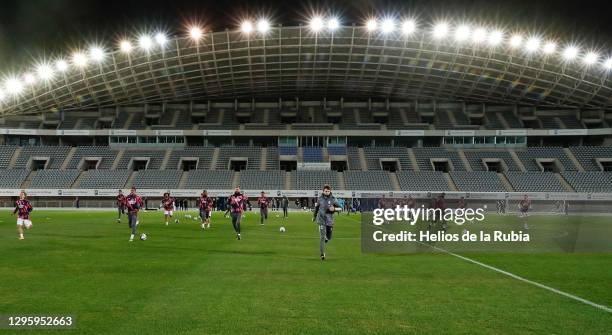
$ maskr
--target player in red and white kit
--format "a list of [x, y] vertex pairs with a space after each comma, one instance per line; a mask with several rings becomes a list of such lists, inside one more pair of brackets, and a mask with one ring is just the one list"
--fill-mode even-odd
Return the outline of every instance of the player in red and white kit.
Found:
[[528, 213], [531, 207], [531, 200], [529, 199], [527, 194], [525, 194], [523, 199], [519, 202], [518, 206], [519, 212], [519, 217], [522, 221], [524, 226], [524, 229], [529, 229], [527, 222]]
[[241, 238], [240, 221], [241, 223], [242, 216], [246, 207], [246, 201], [248, 201], [245, 195], [241, 194], [240, 187], [236, 187], [234, 192], [228, 199], [228, 203], [233, 227], [236, 233], [237, 240], [240, 240]]
[[206, 190], [204, 190], [198, 200], [199, 212], [200, 217], [202, 222], [201, 229], [210, 228], [211, 222], [211, 214], [213, 206], [213, 199], [209, 197]]
[[19, 199], [15, 203], [15, 208], [12, 215], [18, 214], [17, 224], [17, 228], [20, 240], [24, 240], [24, 232], [23, 228], [29, 229], [32, 227], [32, 223], [30, 219], [30, 214], [33, 209], [33, 207], [29, 200], [26, 199], [27, 196], [25, 191], [21, 190]]
[[270, 201], [268, 197], [266, 196], [264, 191], [262, 191], [260, 196], [257, 201], [260, 209], [260, 224], [264, 226], [264, 220], [267, 220], [268, 216], [268, 208]]
[[116, 200], [116, 204], [118, 212], [118, 216], [117, 221], [119, 224], [121, 221], [121, 215], [126, 213], [125, 212], [126, 206], [125, 201], [125, 197], [122, 191], [123, 190], [118, 190], [118, 194]]
[[[175, 198], [170, 196], [170, 193], [166, 192], [165, 194], [164, 192], [163, 198], [161, 201], [160, 207], [163, 207], [164, 210], [165, 224], [167, 227], [169, 223], [169, 220], [173, 217], [173, 213], [176, 209], [175, 200]], [[179, 223], [179, 219], [175, 219], [174, 223]]]
[[139, 210], [143, 207], [143, 202], [141, 197], [136, 194], [136, 188], [132, 186], [130, 193], [126, 198], [126, 208], [128, 212], [128, 224], [131, 231], [131, 235], [129, 241], [133, 241], [134, 236], [136, 233], [136, 228], [139, 223], [138, 218], [138, 214]]

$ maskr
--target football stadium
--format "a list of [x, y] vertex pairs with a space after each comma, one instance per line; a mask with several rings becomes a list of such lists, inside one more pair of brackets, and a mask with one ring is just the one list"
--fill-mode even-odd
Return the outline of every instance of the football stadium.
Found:
[[115, 31], [120, 38], [76, 41], [68, 48], [0, 70], [0, 247], [3, 263], [0, 272], [0, 333], [135, 334], [455, 334], [611, 334], [612, 323], [612, 52], [603, 45], [593, 45], [546, 31], [486, 23], [491, 21], [389, 11], [354, 18], [338, 9], [310, 12], [296, 23], [282, 15], [245, 15], [218, 28], [192, 22], [180, 27]]

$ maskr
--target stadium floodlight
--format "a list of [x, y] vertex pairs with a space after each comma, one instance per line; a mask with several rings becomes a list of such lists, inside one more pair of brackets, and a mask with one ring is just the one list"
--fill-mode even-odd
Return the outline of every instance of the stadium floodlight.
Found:
[[196, 26], [193, 26], [189, 28], [189, 36], [192, 40], [197, 41], [201, 39], [203, 35], [203, 33], [202, 29]]
[[525, 44], [525, 49], [528, 53], [532, 53], [537, 51], [539, 49], [540, 45], [541, 42], [539, 38], [535, 37], [532, 37], [528, 39]]
[[487, 33], [486, 29], [482, 28], [476, 28], [472, 34], [472, 38], [471, 38], [473, 43], [481, 43], [485, 41], [487, 37]]
[[90, 58], [96, 62], [98, 62], [98, 63], [103, 61], [105, 56], [103, 49], [99, 47], [91, 47], [89, 51]]
[[447, 23], [445, 22], [441, 22], [434, 25], [432, 33], [434, 38], [439, 39], [441, 39], [445, 37], [448, 33], [449, 27]]
[[598, 61], [599, 57], [599, 55], [595, 52], [589, 52], [584, 56], [583, 60], [584, 64], [588, 65], [592, 65], [596, 63]]
[[155, 38], [156, 43], [163, 47], [168, 41], [168, 38], [164, 33], [160, 32], [156, 34], [154, 38]]
[[47, 81], [53, 78], [54, 75], [53, 70], [51, 66], [47, 64], [42, 64], [38, 65], [36, 70], [38, 77], [39, 78], [44, 81]]
[[504, 36], [504, 35], [502, 31], [497, 30], [490, 33], [489, 34], [487, 40], [489, 45], [494, 46], [500, 45], [503, 40]]
[[312, 17], [309, 23], [310, 30], [314, 32], [318, 32], [322, 30], [324, 26], [324, 22], [322, 17], [318, 16]]
[[152, 48], [153, 44], [153, 41], [150, 36], [146, 35], [143, 35], [139, 37], [138, 42], [139, 45], [143, 50], [148, 51]]
[[133, 47], [130, 41], [126, 40], [124, 40], [120, 42], [120, 50], [124, 53], [129, 53], [132, 51]]
[[612, 57], [608, 58], [603, 64], [604, 68], [607, 70], [612, 70]]
[[402, 23], [402, 33], [405, 35], [409, 35], [413, 34], [416, 30], [416, 23], [414, 20], [410, 19], [406, 20]]
[[10, 78], [5, 81], [4, 85], [6, 92], [12, 95], [16, 95], [20, 94], [23, 90], [23, 84], [16, 78]]
[[72, 56], [72, 62], [75, 66], [79, 68], [83, 68], [87, 65], [88, 61], [86, 55], [80, 52], [74, 52]]
[[555, 42], [548, 42], [544, 45], [543, 50], [543, 52], [548, 55], [549, 55], [555, 52], [557, 46]]
[[368, 19], [366, 23], [366, 29], [370, 32], [374, 32], [378, 27], [378, 22], [375, 20], [377, 19]]
[[249, 22], [247, 19], [247, 21], [243, 21], [241, 24], [241, 30], [243, 33], [248, 34], [252, 32], [253, 30], [253, 25], [250, 20]]
[[69, 66], [67, 61], [60, 59], [61, 60], [57, 60], [55, 64], [56, 69], [60, 72], [65, 72], [67, 71]]
[[270, 23], [268, 20], [264, 19], [260, 19], [257, 23], [257, 31], [262, 34], [263, 34], [267, 33], [270, 29]]
[[577, 47], [573, 46], [569, 46], [565, 48], [562, 53], [563, 58], [567, 61], [570, 61], [577, 57], [579, 53], [579, 49]]
[[518, 35], [514, 35], [510, 38], [509, 43], [510, 47], [514, 48], [518, 48], [522, 43], [523, 42], [523, 38], [522, 36], [517, 34]]
[[471, 31], [470, 27], [466, 25], [462, 25], [458, 27], [457, 27], [455, 31], [455, 40], [459, 42], [462, 42], [468, 39], [470, 35]]
[[338, 18], [334, 17], [333, 17], [329, 19], [327, 23], [327, 27], [330, 31], [334, 31], [340, 27], [340, 22]]
[[386, 18], [388, 19], [384, 19], [381, 23], [381, 30], [384, 34], [388, 34], [393, 32], [395, 29], [395, 24], [396, 26], [395, 20], [391, 18]]
[[4, 91], [0, 89], [0, 102], [1, 102], [5, 99], [5, 95]]
[[34, 74], [28, 72], [23, 75], [23, 79], [26, 84], [30, 85], [34, 85], [36, 82], [36, 78], [34, 75]]

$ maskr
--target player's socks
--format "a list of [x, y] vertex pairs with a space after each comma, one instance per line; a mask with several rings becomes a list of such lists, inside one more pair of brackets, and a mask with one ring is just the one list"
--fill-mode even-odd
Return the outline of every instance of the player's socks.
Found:
[[24, 239], [24, 235], [22, 234], [20, 234], [19, 237], [20, 240], [23, 240]]
[[320, 258], [321, 256], [321, 260], [325, 260], [326, 256], [325, 254], [321, 254]]
[[237, 235], [237, 240], [241, 240], [241, 235], [239, 232]]
[[165, 223], [165, 224], [167, 227], [169, 223], [168, 222], [167, 220]]
[[132, 242], [134, 238], [134, 234], [131, 234], [130, 237], [129, 241]]
[[136, 221], [136, 226], [138, 226], [139, 222], [140, 221]]

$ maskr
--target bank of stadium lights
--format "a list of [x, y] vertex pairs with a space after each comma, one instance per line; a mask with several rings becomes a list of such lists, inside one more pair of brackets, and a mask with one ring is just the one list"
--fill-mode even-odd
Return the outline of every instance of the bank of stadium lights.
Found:
[[62, 72], [62, 73], [67, 71], [69, 67], [69, 66], [68, 62], [62, 59], [55, 61], [55, 66], [57, 70], [57, 71]]
[[509, 40], [509, 45], [510, 47], [515, 49], [521, 46], [523, 42], [523, 37], [520, 35], [516, 34], [512, 36], [511, 37]]
[[469, 39], [471, 33], [471, 29], [469, 26], [465, 25], [461, 25], [456, 28], [454, 33], [454, 37], [457, 42], [463, 42]]
[[243, 21], [240, 26], [241, 31], [245, 34], [249, 34], [254, 30], [252, 22], [248, 20], [244, 21]]
[[340, 21], [339, 19], [335, 17], [331, 17], [327, 22], [327, 27], [330, 31], [334, 31], [338, 29], [340, 26]]
[[35, 84], [37, 80], [35, 75], [32, 73], [28, 72], [23, 75], [23, 82], [29, 85], [33, 85]]
[[605, 61], [604, 61], [603, 65], [606, 70], [612, 70], [612, 57], [609, 58]]
[[120, 51], [127, 54], [128, 53], [129, 53], [132, 51], [133, 47], [130, 41], [124, 40], [119, 43], [119, 45]]
[[411, 19], [406, 19], [408, 20], [403, 21], [402, 26], [402, 34], [406, 35], [410, 35], [414, 33], [415, 33], [417, 25], [416, 26], [416, 21]]
[[528, 53], [534, 53], [538, 51], [540, 47], [541, 43], [541, 42], [540, 38], [536, 37], [531, 37], [525, 41], [525, 51]]
[[447, 35], [449, 31], [449, 25], [445, 22], [441, 22], [436, 24], [435, 24], [432, 31], [432, 36], [436, 39], [441, 39], [447, 36]]
[[75, 52], [72, 56], [72, 63], [78, 68], [84, 68], [86, 65], [87, 67], [88, 61], [87, 56], [83, 53], [79, 52]]
[[321, 31], [324, 27], [324, 22], [323, 18], [319, 16], [314, 16], [316, 17], [311, 18], [309, 22], [309, 28], [311, 31], [316, 33]]
[[583, 60], [584, 64], [590, 66], [596, 64], [599, 59], [599, 55], [595, 52], [589, 52], [584, 56]]
[[487, 41], [490, 46], [494, 47], [500, 45], [503, 41], [504, 37], [504, 33], [503, 32], [498, 30], [494, 30], [488, 34]]
[[168, 41], [168, 36], [167, 38], [166, 34], [159, 32], [154, 37], [156, 42], [159, 46], [164, 47]]
[[23, 85], [19, 79], [13, 77], [5, 80], [4, 85], [4, 87], [7, 93], [14, 96], [19, 95], [23, 90]]
[[203, 36], [203, 31], [200, 27], [196, 26], [191, 26], [193, 27], [190, 27], [188, 32], [191, 39], [195, 41], [199, 41]]
[[386, 18], [382, 20], [380, 26], [381, 32], [384, 34], [389, 34], [395, 31], [396, 27], [396, 23], [394, 19], [390, 18]]
[[565, 61], [571, 61], [573, 60], [577, 57], [579, 53], [579, 49], [577, 47], [573, 46], [568, 46], [563, 50], [562, 55]]
[[153, 46], [153, 40], [150, 36], [146, 35], [141, 35], [138, 39], [138, 43], [139, 47], [145, 51], [149, 51]]
[[105, 58], [105, 54], [104, 50], [100, 47], [94, 46], [89, 49], [89, 55], [92, 60], [97, 63], [101, 63], [104, 59]]
[[262, 34], [266, 34], [270, 29], [271, 27], [270, 22], [266, 19], [259, 19], [256, 24], [256, 28], [258, 32]]
[[378, 26], [378, 23], [376, 19], [370, 19], [366, 21], [366, 28], [369, 32], [373, 32], [377, 30]]
[[38, 65], [36, 69], [36, 73], [39, 79], [43, 81], [48, 81], [52, 79], [54, 75], [54, 73], [53, 69], [50, 65], [46, 64], [42, 64]]
[[548, 55], [553, 54], [556, 50], [557, 46], [555, 42], [546, 42], [543, 47], [542, 50], [544, 54]]

